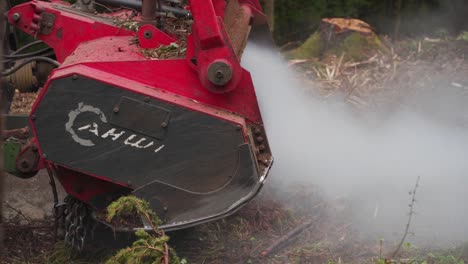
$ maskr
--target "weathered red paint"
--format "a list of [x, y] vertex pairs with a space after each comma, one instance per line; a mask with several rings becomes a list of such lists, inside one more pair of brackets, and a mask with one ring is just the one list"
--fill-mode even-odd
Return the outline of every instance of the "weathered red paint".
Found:
[[[12, 8], [8, 14], [9, 22], [29, 34], [42, 40], [55, 50], [57, 60], [63, 64], [54, 71], [34, 104], [30, 121], [33, 134], [36, 135], [33, 119], [35, 110], [46, 92], [51, 80], [75, 74], [79, 74], [141, 94], [183, 106], [194, 111], [199, 111], [224, 120], [238, 124], [246, 134], [248, 123], [262, 124], [261, 117], [250, 73], [241, 67], [239, 59], [233, 50], [222, 19], [225, 7], [225, 0], [192, 0], [189, 7], [194, 19], [193, 34], [189, 36], [186, 58], [165, 60], [154, 60], [146, 58], [141, 52], [141, 48], [131, 41], [138, 36], [144, 49], [170, 44], [174, 39], [151, 25], [143, 26], [138, 33], [119, 27], [112, 22], [112, 17], [122, 15], [122, 11], [117, 13], [99, 17], [74, 11], [67, 3], [54, 0], [53, 2], [33, 1]], [[111, 182], [98, 175], [91, 175], [61, 167], [59, 179], [67, 192], [84, 201], [88, 201], [91, 197], [109, 192], [127, 184]], [[232, 80], [223, 87], [223, 93], [213, 93], [217, 88], [207, 78], [208, 67], [215, 61], [223, 61], [232, 68]], [[40, 30], [41, 18], [44, 12], [56, 16], [49, 34], [41, 34]], [[258, 0], [240, 0], [242, 4], [251, 9], [253, 15], [260, 21], [264, 20]], [[50, 162], [41, 155], [40, 142], [35, 142], [39, 147], [41, 158], [39, 165], [42, 168]], [[152, 37], [146, 42], [141, 40], [146, 29], [152, 31]], [[20, 20], [14, 21], [12, 17], [16, 13], [20, 14]]]

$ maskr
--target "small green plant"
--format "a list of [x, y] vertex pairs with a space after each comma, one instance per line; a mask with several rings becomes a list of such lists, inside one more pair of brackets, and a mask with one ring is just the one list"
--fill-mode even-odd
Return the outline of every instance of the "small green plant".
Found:
[[433, 260], [434, 263], [443, 264], [465, 264], [465, 261], [456, 256], [455, 256], [452, 254], [434, 254], [430, 253], [428, 257]]
[[137, 214], [145, 218], [151, 226], [153, 232], [149, 233], [141, 229], [135, 232], [136, 239], [130, 247], [120, 250], [117, 254], [106, 261], [106, 264], [163, 264], [183, 264], [187, 262], [184, 259], [180, 260], [173, 249], [168, 246], [169, 237], [165, 234], [163, 230], [159, 229], [161, 222], [155, 213], [150, 208], [149, 203], [133, 196], [127, 196], [119, 199], [108, 206], [107, 219], [108, 222], [112, 222], [115, 217], [132, 215]]
[[462, 34], [461, 32], [457, 38], [457, 40], [459, 40], [463, 41], [468, 42], [468, 33], [467, 31], [463, 31]]

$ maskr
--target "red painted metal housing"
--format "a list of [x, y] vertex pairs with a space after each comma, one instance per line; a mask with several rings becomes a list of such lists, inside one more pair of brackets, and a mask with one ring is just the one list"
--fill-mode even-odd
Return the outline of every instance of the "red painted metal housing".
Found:
[[[186, 108], [237, 124], [243, 129], [246, 143], [248, 140], [249, 124], [263, 125], [250, 73], [241, 67], [222, 22], [225, 6], [225, 0], [191, 0], [189, 9], [194, 17], [193, 33], [189, 38], [186, 58], [156, 60], [145, 57], [138, 45], [133, 44], [136, 37], [140, 38], [142, 46], [148, 48], [171, 44], [172, 38], [152, 25], [144, 25], [138, 33], [115, 25], [113, 17], [121, 16], [121, 13], [105, 15], [86, 14], [75, 10], [66, 3], [54, 2], [33, 1], [12, 8], [8, 14], [10, 23], [41, 40], [54, 49], [57, 60], [63, 64], [53, 72], [34, 105], [31, 114], [31, 127], [36, 136], [33, 118], [37, 107], [46, 93], [51, 82], [57, 79], [77, 74], [159, 100], [176, 104]], [[63, 167], [60, 179], [67, 192], [86, 202], [93, 196], [110, 191], [117, 185], [130, 189], [126, 183], [115, 183], [98, 175], [91, 175]], [[221, 60], [232, 68], [232, 79], [223, 88], [223, 93], [213, 93], [217, 88], [207, 78], [209, 66]], [[265, 20], [260, 13], [260, 6], [257, 0], [238, 1], [257, 18], [257, 22]], [[144, 30], [152, 31], [151, 39], [144, 40]], [[50, 162], [42, 154], [40, 163], [43, 167]], [[21, 19], [14, 19], [18, 14]], [[42, 153], [38, 142], [39, 152]]]

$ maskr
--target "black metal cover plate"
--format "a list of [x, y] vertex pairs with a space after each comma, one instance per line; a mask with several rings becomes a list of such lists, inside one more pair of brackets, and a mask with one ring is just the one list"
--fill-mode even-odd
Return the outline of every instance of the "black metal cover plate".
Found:
[[[110, 123], [113, 125], [117, 126], [161, 140], [163, 140], [165, 137], [169, 123], [170, 113], [168, 110], [145, 102], [132, 99], [128, 97], [121, 97], [119, 104], [114, 107]], [[149, 97], [145, 99], [149, 102]]]
[[[153, 209], [164, 214], [165, 226], [173, 229], [231, 212], [252, 197], [260, 188], [255, 162], [250, 146], [244, 142], [242, 131], [237, 125], [181, 106], [154, 99], [84, 77], [72, 78], [72, 76], [52, 81], [34, 113], [34, 125], [41, 150], [48, 160], [73, 170], [101, 177], [131, 186], [135, 194], [151, 202]], [[99, 197], [90, 199], [90, 203], [103, 204]]]

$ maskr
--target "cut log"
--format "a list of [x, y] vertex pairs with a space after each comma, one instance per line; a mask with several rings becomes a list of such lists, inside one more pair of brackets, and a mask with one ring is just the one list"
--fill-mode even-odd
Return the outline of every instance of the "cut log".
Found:
[[320, 27], [321, 32], [327, 35], [338, 35], [343, 34], [349, 32], [357, 32], [361, 34], [369, 35], [373, 35], [374, 33], [370, 25], [363, 21], [358, 19], [338, 18], [323, 18]]

